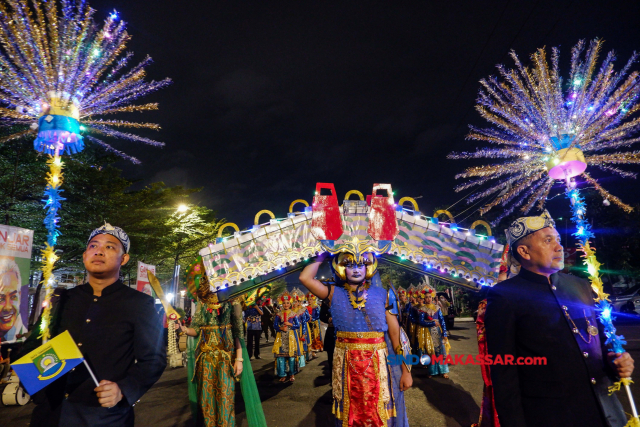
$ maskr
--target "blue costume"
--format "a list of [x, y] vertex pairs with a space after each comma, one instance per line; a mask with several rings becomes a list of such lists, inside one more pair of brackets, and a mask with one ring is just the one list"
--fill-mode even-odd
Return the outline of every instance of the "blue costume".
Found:
[[378, 286], [373, 286], [366, 290], [364, 309], [355, 309], [350, 302], [348, 290], [334, 286], [331, 308], [332, 318], [337, 336], [333, 367], [333, 395], [334, 399], [333, 412], [336, 416], [336, 426], [354, 425], [391, 426], [408, 426], [404, 396], [398, 387], [402, 372], [402, 365], [387, 365], [387, 355], [395, 355], [394, 349], [388, 334], [388, 327], [386, 319], [387, 291]]
[[415, 346], [416, 352], [419, 357], [426, 353], [432, 358], [432, 362], [428, 366], [429, 375], [437, 375], [444, 374], [449, 372], [448, 366], [445, 362], [439, 363], [434, 362], [432, 357], [442, 355], [445, 359], [447, 355], [446, 342], [448, 335], [444, 318], [439, 307], [433, 304], [424, 304], [412, 309], [413, 314], [413, 318], [416, 324], [416, 338]]

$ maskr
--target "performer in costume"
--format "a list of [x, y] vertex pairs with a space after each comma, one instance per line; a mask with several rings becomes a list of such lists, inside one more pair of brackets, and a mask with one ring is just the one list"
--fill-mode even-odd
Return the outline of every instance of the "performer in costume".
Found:
[[371, 285], [370, 280], [377, 271], [377, 260], [373, 253], [354, 252], [341, 252], [334, 257], [332, 265], [337, 278], [344, 282], [344, 287], [331, 285], [327, 286], [315, 278], [320, 264], [329, 256], [325, 252], [304, 269], [299, 280], [315, 295], [330, 302], [332, 318], [337, 332], [337, 338], [333, 364], [333, 412], [336, 418], [336, 426], [369, 426], [373, 427], [390, 426], [409, 426], [403, 392], [412, 385], [411, 373], [406, 365], [387, 365], [387, 356], [402, 352], [400, 327], [397, 317], [399, 313], [395, 292]]
[[[242, 363], [249, 360], [242, 334], [242, 308], [241, 301], [236, 299], [231, 302], [219, 303], [216, 294], [211, 291], [201, 257], [187, 270], [187, 285], [191, 293], [197, 296], [198, 302], [190, 327], [180, 326], [183, 332], [189, 336], [198, 338], [189, 359], [195, 364], [189, 367], [189, 371], [193, 370], [193, 376], [189, 378], [190, 386], [195, 388], [196, 406], [196, 426], [235, 427], [235, 382], [239, 377], [249, 426], [262, 427], [266, 424], [250, 363]], [[190, 396], [194, 395], [192, 388]]]
[[418, 300], [418, 296], [416, 287], [414, 285], [410, 285], [407, 291], [407, 294], [409, 301], [406, 319], [406, 331], [408, 335], [412, 348], [417, 348], [416, 339], [416, 327], [417, 327], [415, 315], [416, 313], [415, 308], [419, 305]]
[[306, 296], [309, 303], [307, 310], [310, 316], [310, 320], [308, 324], [309, 328], [310, 342], [311, 359], [317, 358], [316, 352], [323, 351], [323, 344], [321, 331], [319, 322], [320, 318], [320, 307], [318, 306], [316, 296], [309, 292]]
[[299, 370], [299, 357], [302, 352], [302, 344], [299, 338], [300, 323], [298, 317], [291, 308], [293, 299], [292, 295], [285, 291], [278, 299], [283, 308], [277, 313], [274, 320], [274, 328], [276, 331], [276, 337], [272, 351], [276, 358], [275, 365], [275, 373], [279, 378], [279, 382], [295, 381], [295, 375]]
[[419, 356], [426, 354], [430, 356], [432, 361], [428, 366], [429, 378], [434, 375], [443, 375], [444, 378], [449, 378], [448, 373], [449, 371], [447, 363], [436, 363], [433, 359], [434, 356], [441, 356], [446, 357], [449, 352], [449, 346], [445, 321], [439, 306], [433, 303], [433, 299], [436, 294], [435, 290], [426, 284], [418, 290], [418, 301], [424, 302], [414, 309], [414, 317], [416, 324], [416, 344], [417, 352]]
[[521, 265], [519, 273], [514, 277], [499, 283], [489, 290], [485, 320], [488, 353], [493, 357], [509, 355], [515, 358], [545, 357], [547, 363], [521, 366], [492, 364], [491, 377], [499, 420], [502, 427], [523, 426], [569, 427], [600, 426], [619, 427], [627, 423], [623, 409], [617, 397], [607, 390], [618, 377], [630, 377], [633, 371], [633, 360], [628, 353], [608, 353], [605, 334], [597, 318], [591, 286], [587, 280], [560, 272], [564, 265], [564, 250], [554, 222], [546, 210], [542, 216], [518, 218], [507, 229], [507, 238], [513, 255]]
[[[491, 368], [489, 364], [482, 364], [481, 369], [484, 385], [480, 417], [478, 423], [472, 425], [472, 427], [500, 427], [496, 409], [490, 372]], [[479, 353], [485, 359], [488, 353], [487, 348], [484, 321], [487, 301], [486, 299], [479, 302], [476, 324]]]
[[301, 352], [298, 357], [299, 369], [300, 370], [306, 366], [307, 356], [309, 347], [308, 344], [308, 333], [307, 318], [308, 314], [305, 308], [302, 304], [304, 297], [304, 295], [300, 289], [296, 288], [292, 291], [293, 303], [293, 311], [298, 320], [300, 327], [297, 332], [297, 334], [301, 347]]

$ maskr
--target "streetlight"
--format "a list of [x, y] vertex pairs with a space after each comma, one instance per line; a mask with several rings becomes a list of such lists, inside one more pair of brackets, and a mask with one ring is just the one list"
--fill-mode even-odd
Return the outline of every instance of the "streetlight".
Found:
[[[180, 271], [180, 265], [178, 264], [179, 250], [176, 255], [175, 261], [174, 264], [174, 274], [172, 286], [172, 291], [177, 292], [178, 288], [179, 275]], [[177, 213], [184, 213], [188, 210], [188, 206], [185, 204], [181, 204], [176, 208]]]

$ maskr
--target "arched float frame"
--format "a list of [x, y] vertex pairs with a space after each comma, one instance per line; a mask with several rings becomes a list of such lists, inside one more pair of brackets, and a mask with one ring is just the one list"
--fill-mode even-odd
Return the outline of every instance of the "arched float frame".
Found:
[[362, 201], [366, 200], [365, 199], [364, 194], [357, 190], [351, 190], [347, 192], [344, 198], [344, 200], [349, 200], [349, 197], [354, 194], [358, 195], [359, 199]]
[[488, 234], [486, 235], [488, 236], [492, 236], [492, 230], [490, 226], [486, 221], [482, 220], [478, 220], [473, 223], [472, 224], [470, 228], [471, 229], [475, 230], [478, 225], [482, 225], [486, 230]]
[[234, 228], [235, 231], [238, 232], [240, 231], [238, 226], [234, 223], [225, 223], [220, 227], [218, 232], [217, 237], [220, 238], [222, 237], [222, 233], [225, 228], [230, 227]]
[[260, 217], [264, 214], [268, 214], [269, 215], [271, 219], [275, 219], [275, 215], [269, 210], [260, 210], [256, 215], [254, 219], [254, 225], [259, 225], [259, 221]]
[[404, 204], [404, 202], [409, 202], [413, 205], [414, 211], [418, 212], [419, 211], [419, 207], [417, 202], [413, 198], [409, 197], [404, 197], [400, 199], [398, 203], [399, 206], [403, 206]]
[[[293, 208], [297, 203], [301, 203], [305, 205], [307, 207], [309, 207], [309, 203], [302, 199], [295, 199], [290, 205], [289, 209], [289, 213], [293, 213]], [[264, 212], [263, 210], [262, 212]]]
[[455, 220], [452, 214], [447, 210], [436, 210], [434, 213], [433, 217], [436, 218], [437, 218], [441, 215], [446, 215], [449, 219], [452, 224], [455, 224]]

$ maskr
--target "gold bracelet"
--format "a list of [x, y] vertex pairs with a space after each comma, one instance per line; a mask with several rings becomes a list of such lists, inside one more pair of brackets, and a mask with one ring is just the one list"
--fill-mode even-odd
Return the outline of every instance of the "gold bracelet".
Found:
[[243, 362], [243, 359], [241, 358], [237, 358], [234, 360], [238, 361]]

